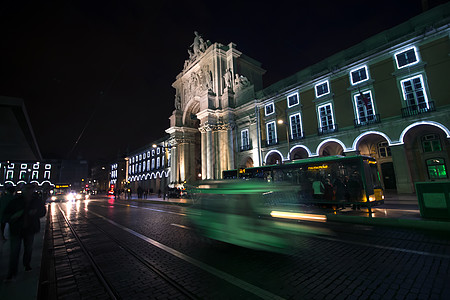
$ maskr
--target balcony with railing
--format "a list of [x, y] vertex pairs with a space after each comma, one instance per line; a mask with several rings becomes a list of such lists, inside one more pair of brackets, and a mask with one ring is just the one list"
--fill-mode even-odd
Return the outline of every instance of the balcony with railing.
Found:
[[279, 144], [278, 143], [278, 139], [274, 138], [275, 139], [270, 139], [266, 140], [266, 141], [265, 145], [267, 146], [271, 146]]
[[338, 124], [331, 124], [326, 126], [320, 127], [318, 129], [318, 135], [322, 135], [337, 132], [338, 130]]
[[373, 124], [379, 123], [381, 122], [379, 113], [374, 115], [366, 116], [365, 117], [361, 117], [358, 119], [354, 119], [354, 127], [356, 128]]
[[401, 109], [402, 118], [414, 116], [425, 113], [434, 111], [436, 110], [435, 108], [434, 101], [430, 101], [427, 103], [421, 103], [416, 105], [412, 105], [405, 107]]
[[252, 146], [249, 144], [245, 145], [241, 145], [240, 148], [240, 152], [247, 151], [252, 149]]

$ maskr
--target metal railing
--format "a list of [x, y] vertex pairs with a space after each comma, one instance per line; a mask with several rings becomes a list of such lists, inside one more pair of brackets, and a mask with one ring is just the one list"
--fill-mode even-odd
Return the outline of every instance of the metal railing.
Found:
[[425, 113], [437, 110], [435, 108], [434, 101], [429, 101], [427, 106], [427, 103], [421, 103], [417, 105], [412, 105], [402, 108], [401, 111], [402, 117], [407, 117], [414, 116]]
[[365, 117], [361, 117], [358, 119], [354, 119], [354, 126], [355, 128], [368, 125], [379, 123], [381, 122], [379, 113], [374, 115], [366, 116]]
[[327, 126], [321, 127], [318, 128], [318, 135], [322, 135], [330, 133], [337, 132], [338, 130], [338, 124], [332, 124]]

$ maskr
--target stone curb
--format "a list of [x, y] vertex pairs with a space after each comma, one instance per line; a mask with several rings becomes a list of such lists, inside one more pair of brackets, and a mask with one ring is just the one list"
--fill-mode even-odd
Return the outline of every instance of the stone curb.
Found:
[[327, 221], [344, 222], [348, 223], [368, 225], [396, 227], [412, 229], [420, 229], [440, 231], [450, 231], [450, 220], [418, 220], [410, 219], [388, 218], [376, 218], [356, 216], [346, 216], [330, 214], [327, 214]]

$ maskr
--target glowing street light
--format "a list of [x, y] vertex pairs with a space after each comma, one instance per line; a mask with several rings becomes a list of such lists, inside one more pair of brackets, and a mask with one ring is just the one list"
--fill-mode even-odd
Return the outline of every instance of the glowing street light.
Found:
[[276, 122], [281, 125], [282, 124], [284, 124], [286, 126], [286, 130], [287, 146], [288, 152], [287, 157], [289, 161], [290, 157], [290, 149], [289, 132], [289, 128], [288, 124], [281, 119], [280, 119]]

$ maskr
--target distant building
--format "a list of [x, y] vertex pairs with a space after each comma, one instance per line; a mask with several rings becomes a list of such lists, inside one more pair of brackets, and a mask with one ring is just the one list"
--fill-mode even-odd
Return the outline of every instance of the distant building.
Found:
[[224, 170], [279, 163], [316, 156], [360, 154], [376, 157], [384, 187], [403, 193], [414, 192], [414, 181], [448, 180], [450, 123], [450, 86], [448, 82], [450, 66], [450, 2], [426, 12], [404, 23], [361, 42], [266, 88], [262, 89], [262, 76], [264, 72], [260, 64], [239, 51], [233, 42], [226, 45], [206, 42], [197, 33], [189, 57], [173, 85], [175, 89], [174, 111], [170, 119], [170, 127], [166, 131], [170, 136], [168, 142], [171, 146], [170, 183], [177, 183], [202, 179], [219, 179]]
[[[181, 184], [169, 181], [169, 176], [171, 164], [171, 147], [166, 139], [162, 139], [153, 143], [129, 153], [128, 156], [124, 159], [126, 184], [126, 188], [130, 188], [134, 194], [139, 187], [144, 190], [156, 193], [159, 189], [163, 190], [170, 185]], [[119, 178], [115, 177], [116, 172], [115, 171], [119, 169], [120, 164], [114, 163], [111, 166], [111, 171], [114, 176], [111, 176], [111, 180], [119, 180]]]

